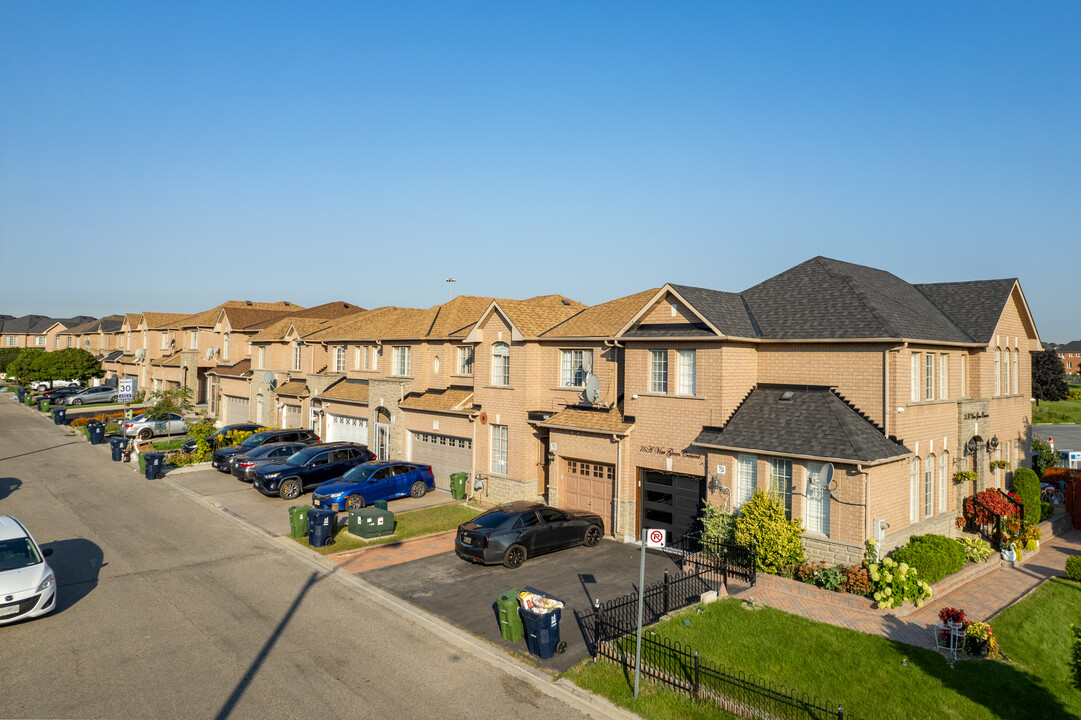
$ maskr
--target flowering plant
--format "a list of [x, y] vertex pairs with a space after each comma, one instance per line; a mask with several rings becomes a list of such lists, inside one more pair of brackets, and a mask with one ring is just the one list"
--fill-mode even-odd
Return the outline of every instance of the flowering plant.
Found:
[[923, 601], [931, 597], [932, 591], [930, 586], [917, 578], [917, 570], [904, 563], [899, 564], [890, 557], [885, 557], [880, 564], [872, 564], [867, 568], [872, 585], [872, 596], [880, 608], [900, 607], [907, 599], [918, 607], [922, 607]]
[[991, 626], [987, 623], [976, 621], [970, 621], [966, 627], [966, 648], [970, 654], [978, 654], [975, 652], [977, 644], [987, 643], [988, 657], [1001, 660], [1002, 656], [999, 650], [997, 639], [994, 635]]
[[945, 607], [940, 610], [938, 615], [941, 622], [945, 624], [952, 623], [965, 623], [965, 615], [963, 611], [959, 609], [950, 607]]

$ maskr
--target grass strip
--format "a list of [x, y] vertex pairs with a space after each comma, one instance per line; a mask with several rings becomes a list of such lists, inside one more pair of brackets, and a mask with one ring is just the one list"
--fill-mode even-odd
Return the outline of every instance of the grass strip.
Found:
[[307, 536], [295, 541], [323, 555], [328, 555], [349, 550], [399, 542], [407, 539], [456, 529], [459, 525], [472, 519], [481, 513], [481, 509], [469, 507], [461, 503], [455, 503], [395, 514], [395, 531], [394, 535], [366, 540], [355, 536], [347, 532], [347, 523], [343, 521], [335, 533], [335, 542], [328, 546], [313, 548], [308, 544]]

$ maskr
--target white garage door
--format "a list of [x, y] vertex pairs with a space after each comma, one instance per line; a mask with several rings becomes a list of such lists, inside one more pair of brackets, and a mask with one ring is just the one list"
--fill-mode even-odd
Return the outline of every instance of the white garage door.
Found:
[[221, 409], [222, 417], [222, 424], [225, 425], [248, 422], [249, 416], [249, 398], [229, 396], [223, 396]]
[[469, 472], [471, 466], [472, 450], [472, 443], [469, 438], [417, 432], [411, 432], [411, 458], [413, 462], [431, 465], [435, 479], [435, 484], [438, 489], [450, 490], [450, 474], [460, 472]]
[[328, 414], [327, 431], [327, 442], [343, 441], [359, 443], [364, 445], [368, 445], [368, 434], [367, 419], [341, 415]]

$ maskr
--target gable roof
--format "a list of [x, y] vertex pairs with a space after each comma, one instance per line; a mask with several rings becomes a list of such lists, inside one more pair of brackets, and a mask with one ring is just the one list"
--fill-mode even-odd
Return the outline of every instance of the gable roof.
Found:
[[474, 394], [472, 388], [451, 387], [446, 389], [432, 390], [417, 394], [411, 394], [399, 403], [400, 407], [408, 409], [449, 412], [471, 412], [473, 408], [473, 398]]
[[276, 394], [280, 396], [286, 395], [298, 397], [307, 396], [309, 393], [305, 380], [291, 380], [279, 386], [276, 390]]
[[555, 338], [588, 337], [608, 337], [616, 335], [647, 302], [658, 293], [659, 289], [654, 288], [594, 306], [584, 308], [568, 319], [541, 333], [541, 337]]
[[324, 390], [316, 399], [367, 405], [369, 401], [369, 386], [367, 380], [354, 380], [346, 378], [342, 378]]
[[995, 328], [1018, 280], [1010, 279], [946, 283], [922, 284], [914, 286], [932, 301], [973, 339], [982, 343], [990, 342]]
[[406, 308], [387, 306], [348, 316], [311, 335], [309, 339], [317, 341], [342, 341], [386, 339], [417, 339], [425, 337], [437, 314], [438, 306], [426, 309]]
[[538, 426], [559, 429], [585, 430], [609, 434], [624, 435], [628, 434], [634, 426], [634, 421], [623, 417], [616, 409], [597, 410], [574, 408], [567, 408], [551, 416], [546, 420], [536, 423]]
[[[904, 445], [884, 436], [883, 431], [827, 387], [780, 385], [758, 385], [748, 396], [722, 428], [704, 428], [693, 443], [703, 447], [807, 458], [847, 463], [873, 464], [895, 460], [912, 454]], [[790, 399], [783, 399], [788, 392]]]
[[245, 359], [232, 365], [219, 365], [207, 371], [207, 375], [216, 375], [220, 377], [243, 377], [252, 373], [252, 368], [250, 359]]
[[179, 322], [189, 317], [189, 314], [179, 313], [147, 312], [143, 312], [142, 317], [146, 324], [148, 329], [172, 329], [177, 327]]
[[246, 308], [260, 310], [281, 310], [283, 315], [306, 309], [287, 301], [283, 301], [267, 303], [247, 301], [228, 301], [205, 311], [191, 315], [180, 322], [179, 327], [184, 328], [213, 327], [218, 320], [222, 310], [226, 308]]

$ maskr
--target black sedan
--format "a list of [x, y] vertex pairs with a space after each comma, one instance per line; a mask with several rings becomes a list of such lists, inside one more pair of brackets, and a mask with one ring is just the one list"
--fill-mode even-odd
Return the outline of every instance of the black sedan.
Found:
[[501, 564], [512, 569], [520, 567], [528, 557], [579, 545], [596, 546], [604, 534], [604, 524], [600, 516], [587, 512], [569, 512], [542, 504], [526, 501], [517, 501], [498, 506], [459, 526], [455, 542], [455, 551], [460, 558], [480, 564]]
[[230, 463], [230, 470], [233, 476], [245, 482], [252, 482], [256, 471], [261, 467], [269, 464], [282, 462], [293, 454], [307, 447], [306, 443], [293, 442], [289, 443], [267, 443], [243, 453], [232, 456]]
[[345, 442], [337, 442], [309, 446], [282, 461], [258, 468], [253, 477], [253, 487], [265, 496], [279, 496], [284, 499], [291, 500], [327, 481], [341, 476], [357, 465], [372, 460], [375, 456], [366, 446]]

